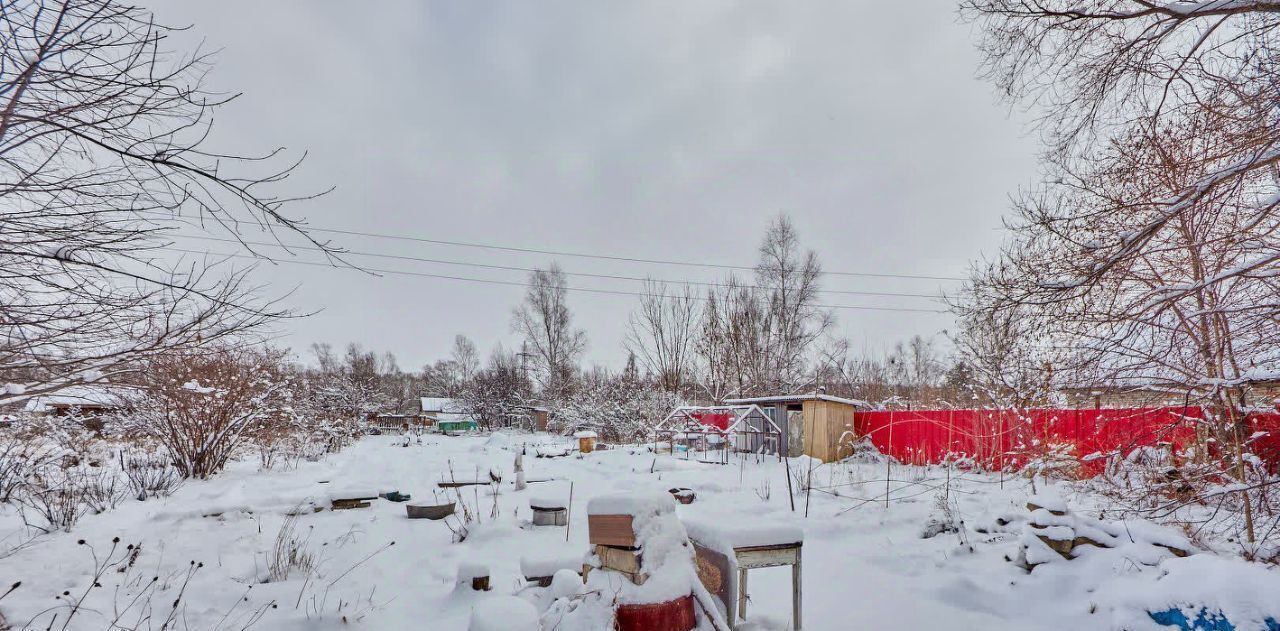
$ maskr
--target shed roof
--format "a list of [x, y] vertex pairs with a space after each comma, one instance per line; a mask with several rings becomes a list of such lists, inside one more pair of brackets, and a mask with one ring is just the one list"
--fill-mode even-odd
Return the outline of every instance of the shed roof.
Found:
[[724, 400], [727, 405], [754, 404], [802, 402], [808, 400], [819, 400], [866, 408], [870, 409], [874, 407], [868, 402], [861, 400], [844, 398], [820, 393], [806, 393], [802, 394], [780, 395]]

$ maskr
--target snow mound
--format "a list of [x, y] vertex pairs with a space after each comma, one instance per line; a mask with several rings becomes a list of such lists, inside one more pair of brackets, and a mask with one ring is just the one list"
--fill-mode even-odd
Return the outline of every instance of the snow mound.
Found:
[[[1033, 510], [1028, 521], [1024, 524], [1020, 541], [1026, 566], [1033, 567], [1043, 564], [1070, 560], [1100, 549], [1115, 549], [1133, 562], [1154, 565], [1172, 556], [1184, 556], [1196, 550], [1190, 541], [1179, 531], [1140, 520], [1130, 520], [1116, 523], [1099, 520], [1076, 514], [1066, 510], [1066, 503], [1053, 505], [1065, 514], [1056, 514], [1043, 507]], [[1028, 504], [1033, 506], [1038, 504], [1034, 498]]]
[[559, 569], [553, 576], [549, 591], [552, 599], [571, 598], [581, 593], [584, 589], [584, 584], [581, 578], [574, 570], [568, 569]]
[[1267, 620], [1280, 620], [1280, 570], [1240, 559], [1209, 554], [1198, 554], [1184, 558], [1171, 558], [1146, 571], [1117, 574], [1112, 563], [1096, 563], [1082, 569], [1083, 577], [1098, 588], [1093, 591], [1099, 611], [1109, 613], [1113, 628], [1143, 630], [1167, 629], [1153, 622], [1149, 614], [1173, 609], [1181, 611], [1189, 620], [1194, 620], [1203, 612], [1209, 618], [1224, 618], [1237, 630], [1267, 630]]
[[481, 601], [472, 608], [468, 631], [540, 631], [540, 625], [538, 613], [534, 605], [518, 597], [512, 596], [499, 596]]
[[457, 578], [458, 582], [468, 582], [476, 578], [486, 577], [490, 575], [490, 570], [487, 564], [479, 562], [463, 562], [458, 566]]
[[583, 567], [583, 557], [578, 555], [563, 555], [559, 556], [527, 557], [521, 559], [520, 565], [523, 576], [528, 577], [544, 577], [557, 575], [562, 571], [570, 571], [578, 582], [582, 583], [577, 573]]

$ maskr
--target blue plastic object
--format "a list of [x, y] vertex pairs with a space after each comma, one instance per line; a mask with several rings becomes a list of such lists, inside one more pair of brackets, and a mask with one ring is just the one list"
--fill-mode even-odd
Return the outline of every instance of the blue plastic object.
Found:
[[[1190, 620], [1181, 609], [1174, 609], [1157, 612], [1148, 612], [1151, 619], [1157, 623], [1166, 626], [1171, 626], [1189, 631], [1235, 631], [1236, 627], [1224, 616], [1219, 612], [1201, 608], [1195, 617]], [[1280, 631], [1280, 623], [1273, 619], [1269, 618], [1265, 621], [1268, 631]]]

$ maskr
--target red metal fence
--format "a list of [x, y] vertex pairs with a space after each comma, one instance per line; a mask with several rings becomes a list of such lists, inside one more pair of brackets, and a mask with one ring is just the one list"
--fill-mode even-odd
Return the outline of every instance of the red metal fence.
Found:
[[[941, 462], [949, 454], [954, 458], [968, 458], [987, 468], [1009, 467], [1018, 468], [1037, 458], [1052, 454], [1079, 459], [1086, 473], [1096, 474], [1106, 462], [1104, 456], [1116, 452], [1127, 454], [1137, 447], [1169, 443], [1178, 451], [1195, 440], [1195, 423], [1204, 416], [1200, 408], [1130, 408], [1126, 409], [1033, 409], [1018, 413], [994, 410], [925, 410], [857, 412], [854, 416], [854, 428], [859, 436], [869, 436], [877, 448], [905, 463], [924, 464]], [[1249, 421], [1254, 437], [1249, 448], [1274, 470], [1280, 468], [1280, 413], [1251, 414]]]

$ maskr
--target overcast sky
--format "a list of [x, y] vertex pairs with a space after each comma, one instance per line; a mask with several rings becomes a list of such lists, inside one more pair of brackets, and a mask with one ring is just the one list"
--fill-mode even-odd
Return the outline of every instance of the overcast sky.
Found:
[[[189, 36], [221, 50], [210, 86], [244, 94], [217, 122], [218, 143], [253, 152], [278, 145], [310, 153], [293, 183], [297, 191], [337, 187], [329, 196], [290, 207], [317, 227], [551, 250], [750, 266], [767, 222], [786, 211], [829, 271], [962, 277], [970, 260], [996, 248], [1009, 194], [1034, 180], [1036, 147], [1022, 115], [997, 103], [992, 86], [976, 78], [977, 62], [969, 27], [957, 23], [953, 4], [943, 0], [916, 2], [375, 2], [223, 0], [219, 2], [154, 2], [162, 22], [194, 25]], [[519, 345], [509, 325], [522, 288], [408, 276], [383, 276], [285, 263], [259, 270], [258, 279], [302, 311], [321, 312], [287, 324], [282, 342], [302, 350], [315, 341], [354, 342], [396, 355], [409, 370], [447, 354], [455, 333], [467, 334], [487, 353], [496, 343]], [[857, 346], [878, 351], [913, 334], [935, 335], [952, 324], [946, 315], [839, 309], [837, 328]], [[635, 298], [571, 292], [569, 305], [591, 340], [586, 362], [620, 366], [624, 325]], [[519, 267], [546, 266], [554, 257], [362, 237], [321, 235], [350, 250]], [[561, 257], [565, 271], [712, 282], [723, 271]], [[936, 294], [954, 282], [829, 275], [826, 289]], [[448, 265], [351, 257], [370, 267], [519, 282], [528, 274]], [[824, 302], [852, 306], [939, 308], [927, 299], [828, 294]], [[570, 286], [635, 291], [637, 282], [570, 277]], [[193, 247], [232, 252], [226, 244], [190, 243]]]

